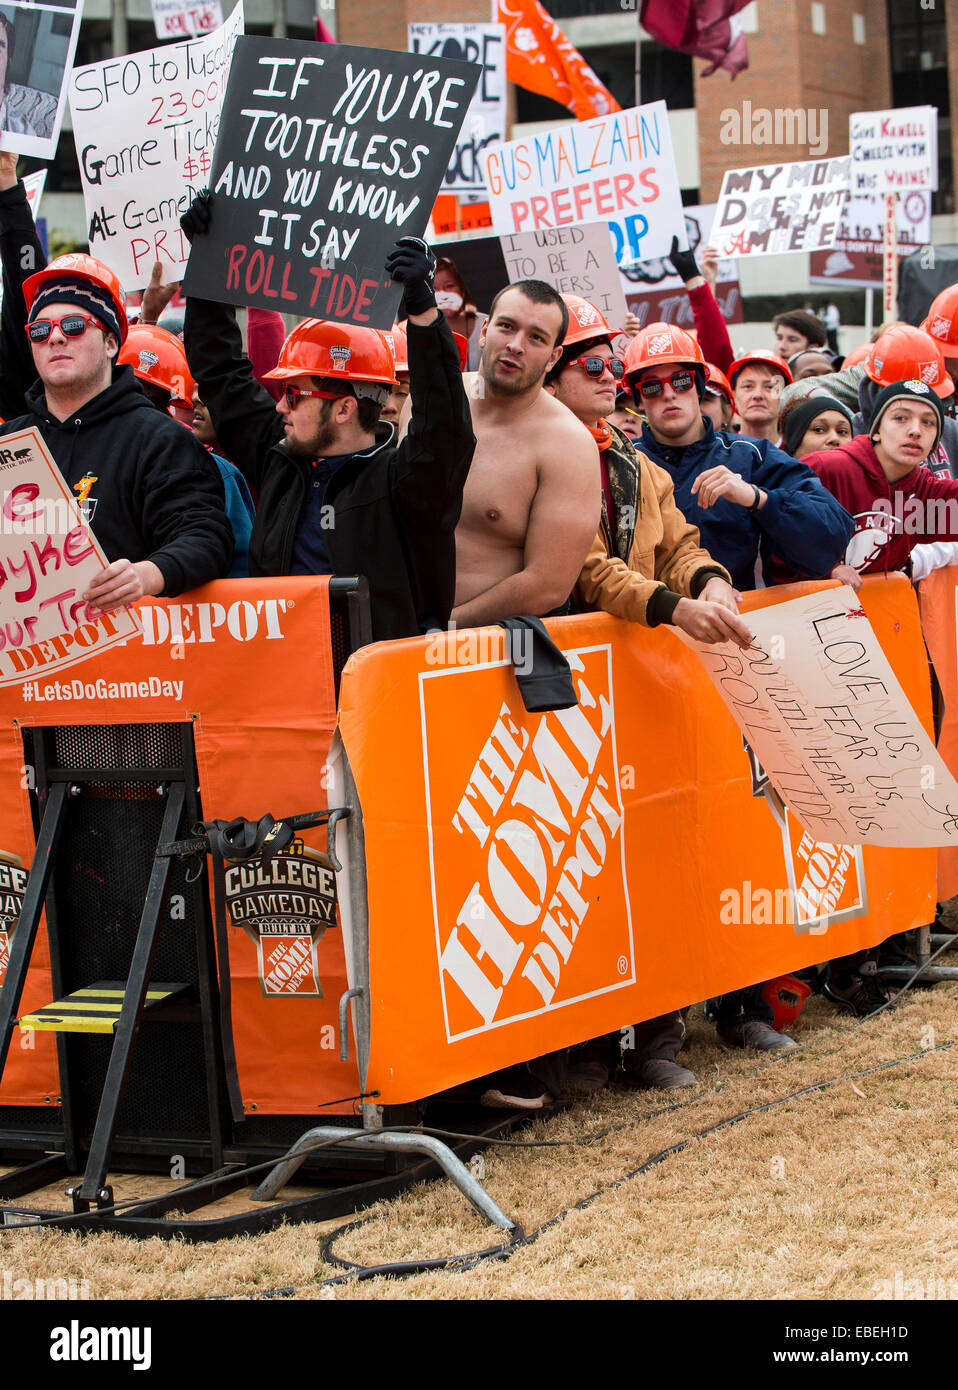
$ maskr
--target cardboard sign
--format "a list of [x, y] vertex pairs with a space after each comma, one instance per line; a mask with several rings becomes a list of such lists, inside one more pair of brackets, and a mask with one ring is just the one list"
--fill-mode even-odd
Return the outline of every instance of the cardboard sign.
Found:
[[744, 653], [729, 645], [706, 647], [678, 634], [698, 651], [717, 689], [778, 794], [812, 837], [842, 845], [935, 846], [958, 844], [958, 786], [911, 707], [854, 591], [846, 586], [782, 603], [771, 610], [748, 614], [747, 623], [755, 635], [755, 645]]
[[213, 32], [223, 24], [223, 16], [220, 0], [206, 0], [202, 3], [191, 5], [184, 0], [151, 0], [156, 36], [161, 39], [184, 37]]
[[87, 217], [90, 252], [111, 266], [127, 290], [146, 287], [156, 260], [163, 264], [165, 281], [181, 280], [190, 249], [178, 223], [198, 190], [208, 184], [233, 46], [243, 27], [243, 8], [240, 2], [222, 28], [207, 36], [75, 69], [70, 81], [70, 104]]
[[845, 158], [770, 165], [726, 172], [715, 213], [712, 240], [723, 256], [756, 256], [809, 251], [833, 245], [838, 232], [839, 217], [849, 185], [849, 160]]
[[388, 330], [396, 316], [402, 287], [389, 281], [383, 263], [399, 237], [423, 235], [444, 171], [481, 72], [477, 65], [374, 49], [243, 37], [237, 44], [210, 181], [214, 199], [211, 234], [196, 239], [185, 280], [187, 294]]
[[408, 27], [408, 46], [411, 53], [431, 58], [437, 56], [480, 64], [482, 73], [441, 185], [442, 193], [485, 193], [482, 159], [484, 151], [501, 143], [507, 137], [505, 25], [499, 24], [435, 23], [411, 23]]
[[851, 166], [851, 190], [857, 193], [876, 193], [905, 192], [917, 189], [936, 190], [938, 186], [938, 164], [937, 141], [938, 109], [931, 106], [852, 113], [849, 119], [849, 143]]
[[584, 226], [569, 226], [502, 237], [501, 242], [509, 283], [527, 279], [539, 279], [551, 285], [559, 292], [579, 295], [591, 302], [615, 328], [622, 327], [626, 310], [612, 238], [605, 224], [595, 223]]
[[0, 437], [0, 685], [20, 685], [36, 674], [53, 674], [138, 635], [140, 628], [134, 611], [125, 606], [107, 614], [88, 606], [80, 596], [108, 564], [82, 513], [36, 428]]
[[[872, 288], [883, 284], [882, 257], [886, 208], [881, 195], [850, 193], [845, 200], [839, 222], [839, 230], [832, 250], [812, 252], [810, 262], [810, 283], [833, 285], [840, 284], [852, 288]], [[899, 257], [911, 254], [919, 247], [931, 242], [931, 193], [923, 191], [912, 191], [897, 198], [897, 253]]]
[[75, 5], [52, 7], [6, 2], [2, 9], [13, 28], [12, 40], [7, 43], [6, 59], [0, 79], [0, 143], [4, 150], [49, 160], [54, 158], [66, 105], [66, 93], [82, 17], [82, 0], [76, 0]]
[[606, 220], [614, 237], [617, 261], [621, 266], [668, 254], [674, 234], [685, 244], [681, 197], [676, 176], [666, 104], [660, 101], [510, 142], [484, 156], [494, 228], [500, 236]]
[[[958, 565], [949, 565], [935, 569], [919, 582], [918, 591], [923, 634], [942, 694], [944, 706], [937, 743], [938, 750], [952, 773], [958, 776]], [[958, 845], [938, 848], [938, 899], [943, 903], [958, 893]]]
[[[389, 1103], [412, 1099], [487, 1072], [876, 942], [933, 908], [936, 855], [932, 849], [843, 848], [826, 835], [806, 835], [791, 805], [786, 810], [787, 836], [754, 779], [741, 734], [696, 655], [666, 633], [595, 613], [545, 623], [571, 666], [580, 703], [570, 710], [535, 715], [524, 708], [500, 630], [488, 628], [371, 645], [352, 656], [342, 676], [339, 725], [363, 810], [369, 918], [370, 1062], [366, 1081]], [[865, 582], [874, 625], [914, 708], [930, 723], [927, 667], [913, 592], [903, 576]], [[748, 594], [749, 621], [776, 603], [777, 591]], [[807, 584], [788, 590], [833, 601], [836, 591]], [[403, 903], [405, 931], [395, 931], [396, 902]]]

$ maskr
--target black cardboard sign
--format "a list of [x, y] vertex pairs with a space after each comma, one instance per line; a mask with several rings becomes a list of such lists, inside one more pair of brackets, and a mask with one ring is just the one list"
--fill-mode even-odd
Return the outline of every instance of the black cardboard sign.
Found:
[[393, 323], [402, 289], [386, 276], [383, 261], [402, 235], [422, 236], [481, 71], [481, 66], [420, 54], [243, 36], [236, 43], [212, 167], [213, 215], [210, 233], [194, 241], [185, 278], [187, 295], [385, 329]]

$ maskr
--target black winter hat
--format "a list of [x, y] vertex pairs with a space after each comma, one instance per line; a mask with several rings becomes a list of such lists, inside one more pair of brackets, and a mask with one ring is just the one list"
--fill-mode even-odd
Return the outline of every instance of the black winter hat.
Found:
[[875, 398], [869, 422], [869, 435], [873, 438], [884, 413], [892, 403], [901, 399], [919, 402], [934, 409], [937, 420], [936, 436], [932, 448], [937, 448], [943, 430], [944, 416], [943, 404], [937, 393], [925, 383], [914, 378], [894, 382], [881, 389]]

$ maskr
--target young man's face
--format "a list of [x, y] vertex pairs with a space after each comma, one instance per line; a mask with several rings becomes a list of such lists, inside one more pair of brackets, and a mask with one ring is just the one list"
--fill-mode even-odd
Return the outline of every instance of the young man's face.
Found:
[[[643, 370], [636, 388], [639, 407], [643, 410], [653, 435], [662, 442], [681, 446], [699, 439], [704, 431], [701, 413], [701, 405], [694, 382], [694, 374], [691, 388], [678, 393], [669, 381], [672, 375], [683, 369], [680, 365], [670, 364]], [[653, 397], [644, 397], [638, 389], [639, 383], [654, 378], [662, 382], [662, 393]]]
[[[45, 387], [77, 394], [89, 390], [91, 396], [100, 392], [108, 382], [113, 362], [119, 346], [115, 335], [104, 332], [97, 322], [88, 322], [81, 336], [66, 337], [59, 326], [53, 327], [45, 342], [30, 342], [37, 373]], [[72, 315], [90, 317], [80, 305], [57, 303], [46, 307], [35, 316], [35, 321], [57, 321]]]
[[[315, 457], [324, 452], [331, 452], [337, 432], [331, 421], [332, 407], [339, 405], [340, 401], [316, 397], [298, 397], [295, 407], [291, 408], [284, 392], [275, 407], [283, 419], [285, 430], [285, 444], [291, 454], [304, 457]], [[317, 390], [314, 379], [307, 375], [302, 375], [284, 382], [283, 385], [307, 391]]]
[[[567, 364], [552, 386], [555, 396], [586, 425], [594, 428], [600, 419], [608, 417], [614, 410], [618, 385], [610, 370], [605, 368], [600, 377], [590, 377], [576, 359]], [[605, 362], [610, 362], [614, 355], [608, 342], [586, 347], [580, 355], [584, 358], [598, 358]]]
[[902, 400], [895, 402], [885, 410], [879, 423], [876, 451], [882, 462], [892, 463], [899, 471], [910, 472], [932, 452], [938, 427], [938, 418], [934, 409], [917, 401]]
[[562, 348], [555, 343], [563, 322], [560, 307], [553, 303], [534, 303], [519, 289], [505, 291], [497, 302], [494, 314], [484, 323], [480, 337], [481, 349], [480, 374], [492, 391], [505, 395], [519, 395], [538, 387], [549, 369], [558, 359]]
[[786, 359], [798, 352], [804, 350], [808, 347], [809, 342], [808, 337], [792, 327], [784, 324], [780, 324], [775, 327], [776, 347], [779, 353]]
[[785, 385], [784, 377], [770, 366], [748, 364], [737, 374], [733, 389], [737, 411], [743, 422], [743, 432], [747, 434], [766, 427], [778, 418], [781, 395]]

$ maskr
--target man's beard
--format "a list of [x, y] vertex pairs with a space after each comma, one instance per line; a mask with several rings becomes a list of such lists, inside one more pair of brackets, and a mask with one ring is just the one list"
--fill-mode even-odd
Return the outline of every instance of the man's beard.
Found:
[[518, 395], [530, 392], [540, 386], [546, 374], [547, 368], [543, 367], [537, 376], [535, 368], [525, 368], [514, 374], [508, 374], [505, 378], [492, 375], [497, 364], [493, 363], [491, 372], [486, 374], [484, 357], [480, 363], [480, 375], [489, 390], [505, 395]]
[[307, 441], [300, 441], [291, 435], [287, 436], [286, 443], [287, 452], [295, 456], [313, 458], [332, 445], [335, 439], [335, 428], [328, 422], [334, 402], [325, 400], [321, 404], [321, 413], [319, 423], [313, 435]]

